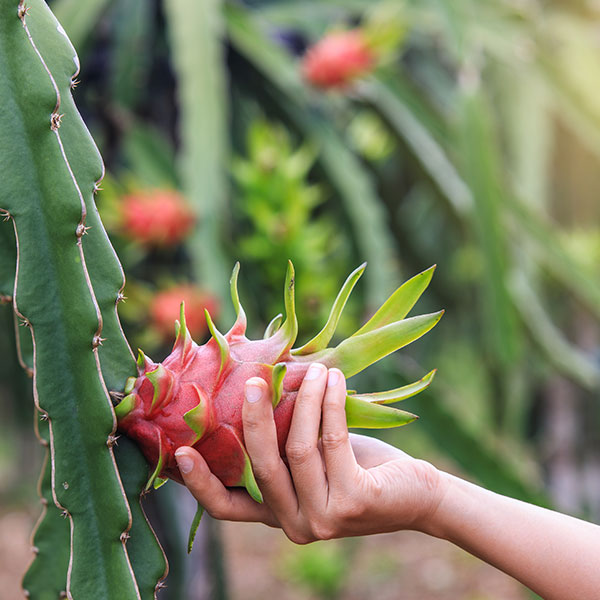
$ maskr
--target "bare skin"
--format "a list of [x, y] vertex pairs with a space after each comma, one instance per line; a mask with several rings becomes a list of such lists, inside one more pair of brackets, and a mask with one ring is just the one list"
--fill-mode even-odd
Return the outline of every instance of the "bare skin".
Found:
[[255, 521], [281, 528], [292, 541], [302, 544], [319, 540], [411, 529], [450, 541], [514, 577], [547, 600], [597, 600], [600, 596], [600, 526], [499, 495], [440, 471], [429, 463], [411, 457], [399, 450], [375, 439], [348, 433], [344, 409], [346, 385], [341, 371], [316, 364], [311, 366], [298, 394], [286, 447], [289, 469], [279, 456], [268, 386], [262, 379], [253, 378], [247, 381], [243, 415], [245, 441], [265, 503], [257, 504], [243, 490], [226, 488], [211, 472], [199, 453], [188, 447], [178, 449], [176, 455], [185, 483], [197, 500], [215, 518], [236, 521]]

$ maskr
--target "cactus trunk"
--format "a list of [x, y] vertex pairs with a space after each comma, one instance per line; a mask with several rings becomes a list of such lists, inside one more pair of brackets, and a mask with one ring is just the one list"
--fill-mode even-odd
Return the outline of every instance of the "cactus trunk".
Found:
[[[135, 365], [116, 316], [116, 306], [124, 281], [122, 272], [97, 215], [93, 195], [104, 172], [101, 158], [75, 107], [70, 92], [78, 67], [77, 56], [65, 33], [42, 0], [34, 0], [27, 5], [13, 0], [0, 0], [0, 167], [3, 184], [0, 194], [0, 212], [12, 222], [18, 251], [12, 300], [16, 316], [29, 328], [33, 345], [33, 377], [35, 405], [47, 422], [50, 472], [44, 475], [43, 492], [52, 499], [68, 527], [68, 566], [64, 576], [66, 597], [77, 599], [150, 599], [165, 568], [163, 555], [137, 504], [140, 489], [129, 491], [137, 506], [130, 507], [113, 452], [116, 422], [108, 390], [120, 387]], [[42, 552], [44, 529], [53, 528], [57, 512], [49, 507], [35, 534], [40, 551], [24, 581], [29, 598], [48, 598], [44, 573], [51, 569], [52, 551]], [[119, 454], [122, 467], [137, 457], [130, 449]], [[134, 530], [144, 546], [135, 551]]]

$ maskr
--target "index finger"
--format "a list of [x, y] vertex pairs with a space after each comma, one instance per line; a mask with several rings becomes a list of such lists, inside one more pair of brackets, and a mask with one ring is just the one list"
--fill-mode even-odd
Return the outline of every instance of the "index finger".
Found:
[[319, 512], [326, 502], [327, 486], [323, 463], [318, 447], [319, 431], [321, 420], [323, 394], [326, 386], [326, 369], [322, 364], [313, 363], [309, 368], [301, 385], [296, 399], [290, 427], [286, 444], [286, 453], [300, 507], [304, 509], [304, 513]]
[[353, 478], [359, 468], [350, 441], [345, 410], [346, 388], [344, 376], [339, 369], [330, 369], [328, 375], [327, 386], [323, 402], [322, 431], [322, 446], [329, 485], [332, 490], [345, 489], [352, 485]]
[[262, 522], [270, 526], [279, 527], [279, 523], [266, 505], [255, 502], [244, 490], [227, 488], [210, 470], [205, 460], [193, 447], [179, 447], [175, 454], [179, 469], [185, 484], [195, 498], [207, 511], [210, 515], [217, 519], [235, 521]]

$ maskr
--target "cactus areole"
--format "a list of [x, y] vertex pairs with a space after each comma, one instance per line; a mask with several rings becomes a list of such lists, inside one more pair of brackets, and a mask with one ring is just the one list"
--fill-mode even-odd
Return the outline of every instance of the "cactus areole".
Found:
[[[320, 333], [302, 347], [293, 349], [298, 329], [294, 306], [294, 271], [290, 262], [285, 283], [285, 319], [279, 314], [269, 325], [262, 340], [249, 340], [246, 336], [246, 316], [240, 304], [237, 289], [238, 264], [234, 269], [231, 281], [231, 290], [237, 318], [230, 331], [223, 335], [216, 329], [208, 312], [206, 318], [212, 338], [200, 347], [193, 341], [186, 327], [183, 303], [179, 320], [176, 324], [177, 337], [171, 354], [161, 363], [154, 363], [140, 351], [138, 361], [139, 376], [128, 380], [123, 398], [115, 408], [120, 430], [138, 442], [154, 470], [147, 485], [156, 487], [169, 478], [183, 482], [173, 454], [181, 446], [192, 446], [202, 454], [212, 471], [228, 486], [243, 486], [256, 501], [262, 500], [244, 444], [242, 421], [242, 408], [245, 382], [254, 375], [263, 378], [270, 386], [280, 453], [285, 458], [285, 444], [296, 396], [308, 366], [314, 362], [338, 368], [348, 377], [425, 334], [439, 321], [444, 312], [405, 318], [431, 279], [434, 267], [414, 277], [398, 289], [366, 324], [353, 335], [331, 349], [327, 347], [333, 335], [342, 310], [352, 289], [364, 270], [364, 264], [349, 276], [334, 302], [329, 319]], [[416, 416], [386, 405], [414, 395], [427, 387], [434, 376], [433, 371], [417, 382], [391, 391], [368, 394], [348, 393], [346, 401], [348, 427], [383, 428], [400, 426], [415, 420]]]

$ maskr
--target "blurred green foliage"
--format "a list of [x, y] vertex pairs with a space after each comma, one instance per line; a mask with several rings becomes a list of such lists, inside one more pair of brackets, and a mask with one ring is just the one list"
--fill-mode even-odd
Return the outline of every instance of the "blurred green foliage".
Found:
[[[460, 470], [495, 490], [600, 518], [600, 501], [590, 493], [598, 479], [600, 360], [600, 111], [596, 93], [600, 86], [597, 3], [529, 0], [402, 0], [379, 2], [368, 0], [214, 0], [194, 6], [192, 0], [89, 0], [82, 9], [71, 0], [54, 0], [53, 8], [81, 54], [83, 83], [76, 91], [78, 103], [103, 151], [109, 174], [98, 202], [128, 272], [126, 327], [133, 344], [153, 344], [158, 355], [169, 350], [147, 336], [148, 308], [153, 292], [175, 281], [194, 279], [221, 297], [224, 330], [231, 319], [224, 285], [235, 260], [242, 262], [241, 293], [255, 336], [281, 308], [280, 299], [286, 259], [296, 264], [301, 336], [318, 330], [341, 282], [351, 269], [366, 260], [370, 263], [349, 312], [351, 322], [365, 316], [403, 280], [437, 262], [436, 275], [419, 311], [448, 309], [437, 331], [349, 385], [366, 391], [397, 387], [438, 366], [437, 378], [429, 392], [406, 402], [422, 419], [410, 428], [384, 434], [386, 439]], [[117, 206], [126, 189], [145, 186], [175, 187], [187, 194], [201, 224], [186, 242], [167, 252], [145, 252], [118, 236]], [[331, 93], [313, 89], [301, 79], [300, 64], [304, 50], [330, 30], [363, 26], [385, 52], [376, 72], [347, 89]], [[338, 567], [315, 558], [317, 574], [334, 590]], [[555, 432], [566, 410], [576, 431], [563, 439]], [[569, 467], [573, 484], [565, 497], [559, 463]], [[298, 559], [308, 574], [314, 561], [308, 555]]]
[[[238, 256], [246, 269], [252, 269], [252, 288], [254, 294], [262, 296], [263, 309], [259, 315], [264, 319], [281, 312], [281, 291], [273, 288], [273, 284], [282, 278], [287, 259], [291, 259], [295, 267], [300, 336], [310, 336], [326, 321], [330, 305], [338, 290], [340, 275], [349, 270], [343, 232], [337, 230], [330, 214], [319, 217], [318, 212], [324, 201], [322, 187], [309, 182], [309, 175], [316, 158], [316, 151], [307, 145], [293, 149], [290, 137], [285, 128], [258, 119], [250, 125], [247, 137], [246, 157], [236, 157], [232, 162], [232, 173], [237, 188], [235, 197], [234, 214], [239, 216], [239, 234], [235, 236], [231, 253]], [[343, 329], [343, 322], [339, 330], [350, 334], [351, 325]]]
[[279, 567], [282, 575], [289, 581], [308, 590], [312, 596], [321, 600], [335, 600], [340, 597], [345, 583], [348, 578], [351, 560], [351, 544], [343, 541], [337, 541], [332, 543], [317, 542], [309, 546], [298, 546], [291, 549], [282, 557]]

